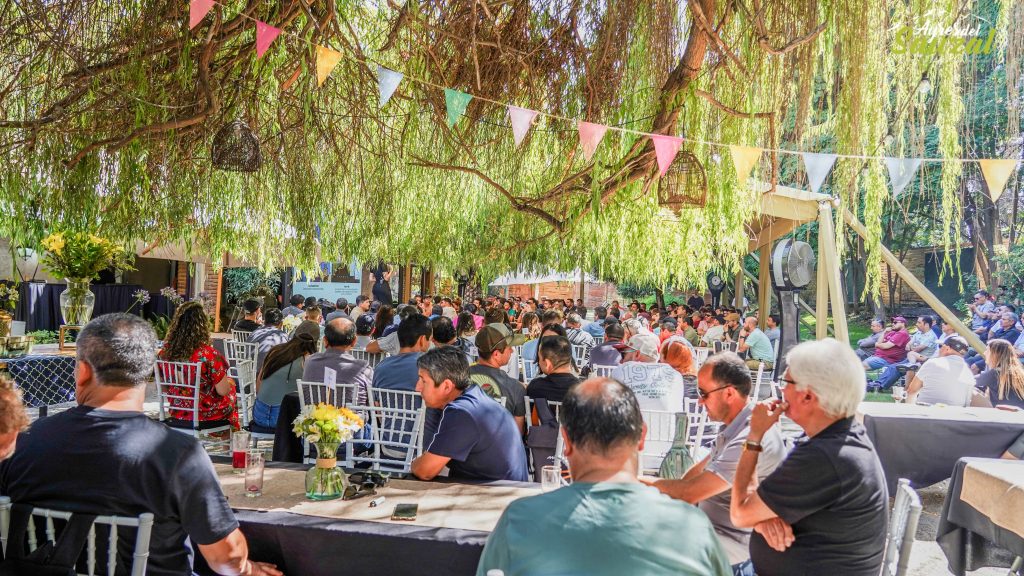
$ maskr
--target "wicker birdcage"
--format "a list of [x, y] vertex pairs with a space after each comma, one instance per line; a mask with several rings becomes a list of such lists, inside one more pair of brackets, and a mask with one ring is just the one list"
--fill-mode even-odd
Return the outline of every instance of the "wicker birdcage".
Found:
[[214, 167], [223, 170], [238, 172], [255, 172], [262, 166], [262, 158], [259, 140], [247, 124], [240, 119], [236, 119], [231, 122], [222, 126], [214, 137], [211, 149], [211, 160]]
[[699, 160], [691, 153], [687, 151], [680, 151], [666, 173], [658, 182], [658, 195], [659, 205], [669, 208], [673, 212], [678, 215], [684, 206], [704, 207], [707, 200], [707, 183], [704, 169]]

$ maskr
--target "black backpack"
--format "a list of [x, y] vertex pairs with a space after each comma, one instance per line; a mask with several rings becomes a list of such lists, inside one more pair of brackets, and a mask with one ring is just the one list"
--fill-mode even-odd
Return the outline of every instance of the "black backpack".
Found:
[[[534, 408], [538, 416], [539, 424], [531, 427], [527, 435], [527, 447], [530, 452], [534, 466], [534, 482], [541, 482], [541, 473], [543, 466], [553, 464], [560, 426], [545, 398], [538, 398], [533, 400]], [[527, 414], [526, 418], [532, 418], [532, 414]]]

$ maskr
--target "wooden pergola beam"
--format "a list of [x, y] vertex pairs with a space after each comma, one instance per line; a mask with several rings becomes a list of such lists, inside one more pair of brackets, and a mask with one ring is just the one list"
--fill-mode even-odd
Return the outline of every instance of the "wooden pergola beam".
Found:
[[[935, 310], [944, 321], [954, 327], [958, 334], [964, 337], [973, 348], [980, 353], [984, 352], [985, 346], [978, 336], [972, 331], [916, 277], [900, 261], [896, 256], [884, 246], [880, 245], [881, 254], [882, 258], [888, 265], [903, 281], [910, 288], [922, 298], [929, 306]], [[844, 220], [860, 236], [867, 239], [867, 230], [857, 217], [848, 210], [844, 209]]]
[[[830, 203], [824, 201], [819, 203], [819, 247], [824, 240], [824, 250], [819, 257], [826, 260], [825, 264], [819, 263], [819, 269], [825, 269], [828, 286], [828, 291], [832, 307], [833, 329], [834, 337], [841, 342], [849, 342], [849, 337], [844, 294], [842, 289], [839, 260], [835, 241], [836, 237], [834, 228], [832, 207]], [[827, 325], [821, 327], [827, 329]]]

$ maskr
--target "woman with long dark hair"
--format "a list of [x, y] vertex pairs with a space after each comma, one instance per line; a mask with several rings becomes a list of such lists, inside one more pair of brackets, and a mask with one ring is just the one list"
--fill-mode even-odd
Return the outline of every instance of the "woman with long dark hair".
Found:
[[990, 368], [976, 377], [976, 387], [987, 394], [992, 406], [1006, 405], [1024, 409], [1024, 367], [1017, 357], [1015, 348], [1009, 341], [1002, 339], [993, 339], [988, 342], [984, 356], [986, 363]]
[[394, 312], [391, 306], [387, 305], [382, 305], [377, 312], [375, 317], [373, 334], [374, 338], [381, 338], [386, 336], [398, 328], [394, 323]]
[[[198, 414], [200, 421], [228, 421], [234, 429], [239, 429], [235, 382], [227, 375], [228, 364], [223, 355], [212, 346], [209, 330], [208, 319], [201, 302], [191, 301], [178, 307], [168, 330], [164, 346], [159, 355], [162, 361], [201, 363], [200, 373]], [[191, 408], [192, 400], [180, 399], [171, 399], [170, 416], [175, 419], [189, 421], [193, 418], [191, 412], [174, 408], [177, 407]], [[191, 395], [191, 390], [171, 386], [169, 392], [174, 395], [185, 396]]]
[[320, 333], [319, 325], [311, 321], [303, 321], [294, 331], [291, 340], [273, 347], [269, 352], [255, 383], [256, 399], [253, 410], [253, 421], [260, 426], [273, 429], [276, 425], [282, 400], [285, 394], [297, 391], [297, 381], [302, 377], [305, 358], [316, 352]]

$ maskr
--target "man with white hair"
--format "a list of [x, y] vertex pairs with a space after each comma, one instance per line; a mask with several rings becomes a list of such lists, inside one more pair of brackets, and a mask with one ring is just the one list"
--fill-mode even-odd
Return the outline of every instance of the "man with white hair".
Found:
[[[886, 546], [888, 493], [880, 462], [863, 426], [853, 418], [865, 391], [865, 373], [851, 347], [832, 339], [801, 343], [786, 355], [787, 370], [781, 381], [783, 400], [771, 399], [753, 407], [749, 432], [732, 485], [730, 517], [736, 527], [755, 527], [749, 546], [755, 572], [760, 576], [804, 574], [840, 574], [852, 576], [876, 576], [880, 571]], [[761, 441], [769, 429], [777, 423], [783, 412], [807, 433], [776, 470], [753, 489], [751, 483], [762, 449]]]

